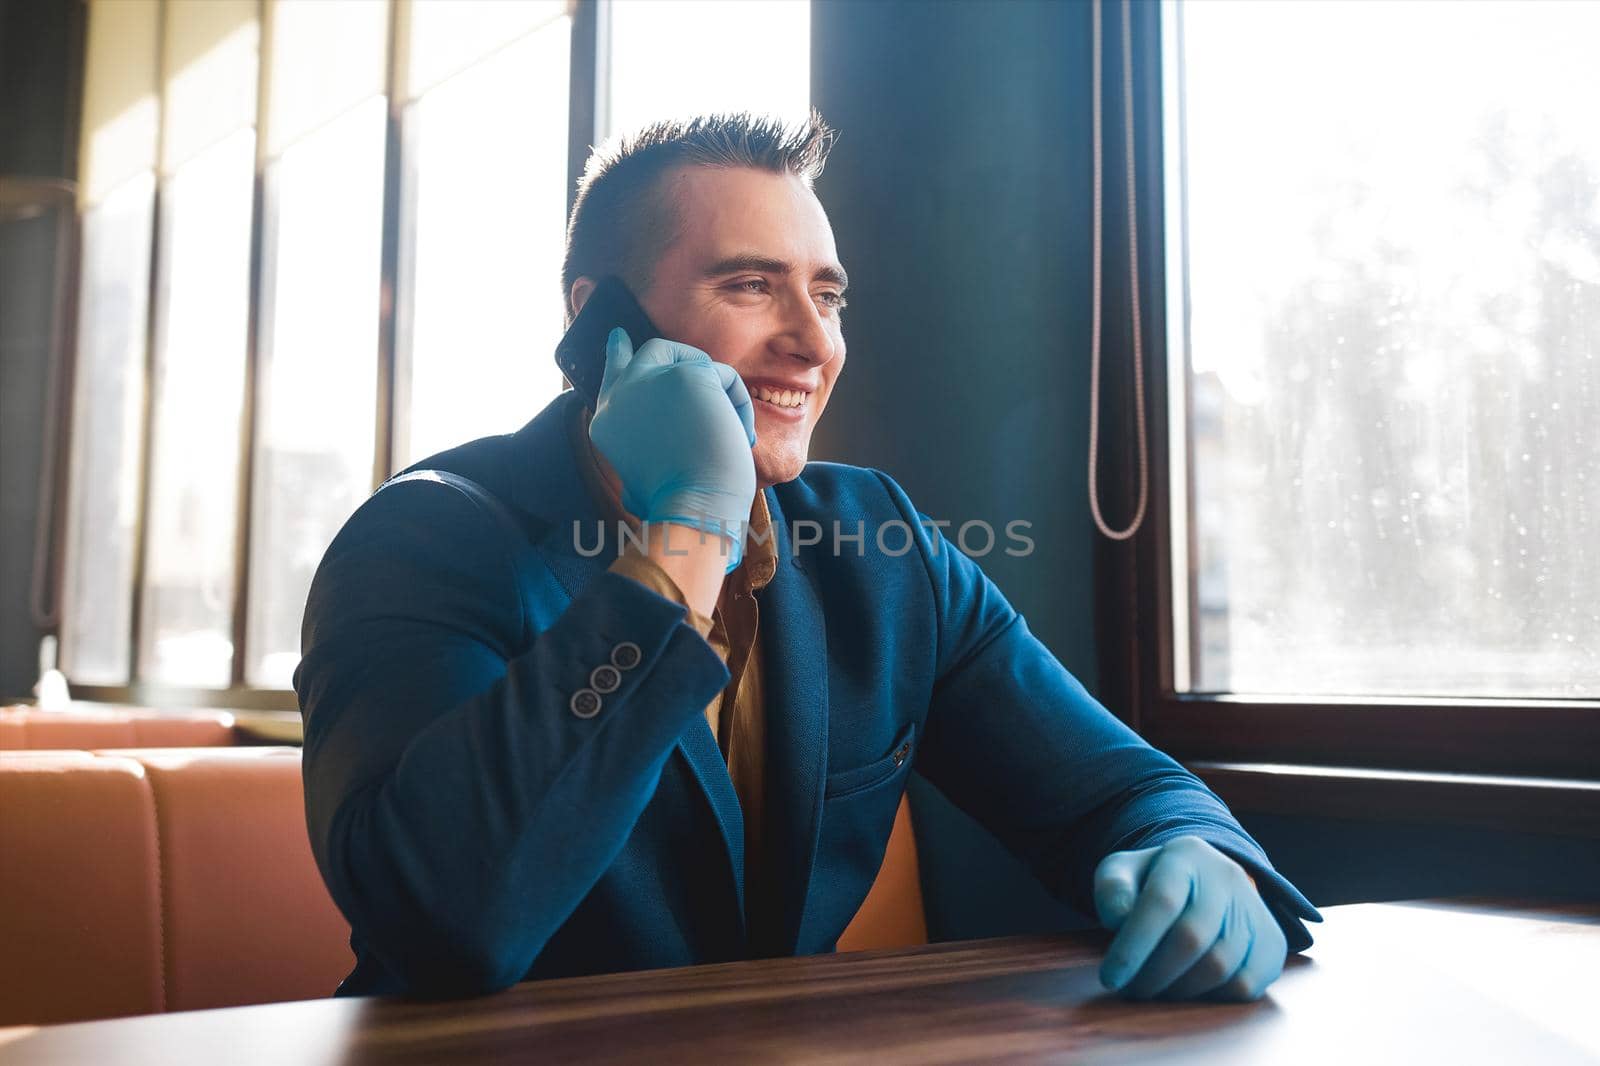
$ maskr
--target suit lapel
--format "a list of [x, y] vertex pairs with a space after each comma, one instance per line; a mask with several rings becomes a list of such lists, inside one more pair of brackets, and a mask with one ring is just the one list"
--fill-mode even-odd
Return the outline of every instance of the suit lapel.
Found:
[[[517, 434], [516, 500], [512, 504], [543, 519], [548, 527], [538, 542], [551, 569], [569, 596], [575, 597], [618, 556], [621, 545], [614, 524], [603, 520], [598, 504], [591, 498], [574, 454], [566, 420], [574, 416], [575, 394], [569, 390]], [[741, 809], [726, 763], [703, 713], [695, 718], [676, 744], [675, 757], [682, 759], [701, 789], [719, 827], [732, 873], [739, 928], [744, 932], [744, 827]]]
[[795, 954], [803, 931], [808, 894], [819, 838], [827, 767], [828, 725], [827, 646], [822, 607], [811, 577], [794, 552], [788, 526], [773, 490], [766, 491], [780, 563], [771, 582], [756, 594], [760, 606], [766, 702], [769, 851], [775, 888], [782, 902], [780, 942], [771, 948], [785, 954]]

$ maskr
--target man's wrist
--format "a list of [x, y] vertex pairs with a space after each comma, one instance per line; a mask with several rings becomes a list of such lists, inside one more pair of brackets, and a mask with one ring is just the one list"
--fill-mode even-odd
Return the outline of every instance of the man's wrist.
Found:
[[642, 523], [643, 553], [673, 580], [681, 590], [690, 609], [707, 618], [713, 614], [725, 575], [728, 571], [729, 549], [727, 540], [675, 522], [658, 520]]
[[645, 521], [643, 525], [647, 531], [652, 528], [658, 529], [662, 555], [685, 557], [691, 545], [698, 550], [710, 545], [723, 561], [724, 573], [729, 573], [738, 566], [742, 558], [744, 533], [746, 522], [726, 520], [716, 516], [687, 514], [670, 514]]
[[687, 608], [686, 622], [704, 638], [708, 638], [713, 625], [713, 620], [695, 609], [675, 579], [664, 569], [644, 553], [641, 547], [631, 542], [626, 542], [622, 551], [609, 568], [610, 572], [629, 578], [660, 596]]

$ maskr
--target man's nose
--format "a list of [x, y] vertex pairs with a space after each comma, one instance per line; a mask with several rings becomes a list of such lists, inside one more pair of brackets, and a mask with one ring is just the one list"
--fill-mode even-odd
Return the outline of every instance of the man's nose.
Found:
[[779, 341], [784, 353], [805, 359], [811, 365], [824, 365], [836, 356], [838, 344], [835, 334], [824, 317], [823, 313], [808, 292], [786, 301], [784, 331]]

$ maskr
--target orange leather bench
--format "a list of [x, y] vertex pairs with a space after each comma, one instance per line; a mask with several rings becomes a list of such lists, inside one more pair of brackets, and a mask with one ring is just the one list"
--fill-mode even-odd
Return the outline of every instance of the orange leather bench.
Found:
[[0, 985], [0, 1024], [35, 1024], [328, 996], [349, 970], [348, 927], [328, 895], [311, 856], [304, 820], [298, 748], [239, 747], [158, 749], [91, 752], [12, 751], [0, 753]]
[[234, 716], [226, 711], [199, 710], [169, 713], [147, 708], [76, 708], [66, 711], [41, 711], [25, 706], [0, 707], [0, 750], [35, 749], [94, 749], [120, 747], [194, 747], [229, 746], [237, 743]]

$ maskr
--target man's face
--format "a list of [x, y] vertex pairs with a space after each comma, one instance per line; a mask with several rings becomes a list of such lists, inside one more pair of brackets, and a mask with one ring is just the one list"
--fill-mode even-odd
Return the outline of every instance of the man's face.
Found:
[[639, 295], [641, 306], [666, 337], [698, 348], [738, 371], [753, 396], [757, 439], [754, 456], [758, 484], [763, 488], [798, 478], [807, 460], [811, 435], [846, 359], [840, 312], [844, 282], [829, 222], [818, 200], [798, 177], [749, 169], [690, 166], [680, 170], [676, 183], [681, 233], [658, 261], [649, 290]]

